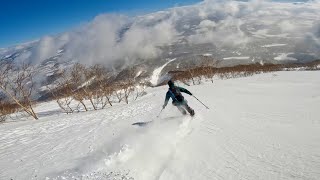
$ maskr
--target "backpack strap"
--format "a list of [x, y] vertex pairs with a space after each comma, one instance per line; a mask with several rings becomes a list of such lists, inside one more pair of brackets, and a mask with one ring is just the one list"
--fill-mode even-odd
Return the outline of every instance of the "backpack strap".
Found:
[[[174, 89], [173, 87], [171, 91], [170, 87], [169, 90], [170, 92], [174, 98], [173, 100], [180, 102], [184, 100], [184, 98], [181, 93], [179, 89], [176, 87], [174, 87]], [[175, 91], [172, 91], [173, 89]]]
[[170, 97], [174, 98], [175, 101], [178, 101], [176, 98], [175, 94], [172, 92], [170, 88], [169, 89], [168, 91], [171, 93], [172, 96]]

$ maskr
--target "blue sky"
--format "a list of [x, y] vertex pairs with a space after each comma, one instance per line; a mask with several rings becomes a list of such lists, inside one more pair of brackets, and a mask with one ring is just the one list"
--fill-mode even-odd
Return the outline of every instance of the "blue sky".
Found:
[[93, 19], [97, 14], [108, 13], [137, 14], [146, 13], [171, 7], [192, 4], [201, 1], [199, 0], [119, 0], [1, 0], [0, 22], [1, 26], [0, 31], [0, 47], [7, 47], [12, 45], [37, 39], [43, 36], [57, 34], [69, 30]]

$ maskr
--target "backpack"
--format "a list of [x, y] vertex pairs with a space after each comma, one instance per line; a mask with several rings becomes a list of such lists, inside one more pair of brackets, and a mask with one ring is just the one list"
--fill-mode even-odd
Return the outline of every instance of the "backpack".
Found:
[[174, 96], [177, 101], [181, 102], [185, 99], [184, 98], [181, 93], [179, 89], [180, 88], [174, 87], [172, 88], [169, 89], [169, 90]]

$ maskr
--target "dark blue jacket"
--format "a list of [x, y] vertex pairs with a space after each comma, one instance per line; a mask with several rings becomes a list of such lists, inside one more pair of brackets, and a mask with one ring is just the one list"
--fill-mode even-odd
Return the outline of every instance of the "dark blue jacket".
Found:
[[[183, 101], [183, 97], [180, 92], [180, 96], [182, 96], [182, 99], [178, 97], [176, 97], [171, 88], [169, 88], [167, 94], [166, 92], [166, 96], [164, 106], [166, 106], [170, 98], [172, 99], [173, 103], [179, 102]], [[192, 93], [186, 89], [181, 87], [175, 86], [173, 87], [177, 90], [175, 91], [179, 91], [187, 94], [192, 95]]]

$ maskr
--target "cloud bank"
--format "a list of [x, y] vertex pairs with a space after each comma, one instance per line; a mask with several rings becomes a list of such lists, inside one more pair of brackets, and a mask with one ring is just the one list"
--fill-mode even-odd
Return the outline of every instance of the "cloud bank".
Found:
[[[64, 53], [60, 58], [64, 60], [72, 60], [87, 64], [94, 64], [98, 63], [108, 65], [112, 64], [118, 61], [125, 61], [130, 64], [139, 59], [153, 59], [159, 57], [163, 52], [160, 47], [182, 43], [195, 44], [210, 43], [217, 46], [228, 47], [234, 47], [245, 46], [249, 43], [253, 43], [262, 40], [266, 37], [271, 37], [294, 38], [296, 43], [303, 46], [305, 50], [316, 53], [320, 50], [320, 1], [310, 1], [306, 3], [284, 3], [256, 0], [246, 2], [232, 1], [206, 0], [202, 2], [191, 6], [177, 7], [145, 15], [133, 17], [115, 14], [103, 14], [98, 16], [91, 22], [72, 31], [54, 37], [48, 36], [41, 38], [31, 50], [23, 52], [18, 58], [21, 60], [26, 59], [37, 63], [54, 56], [63, 49]], [[2, 49], [1, 52], [8, 52]]]

